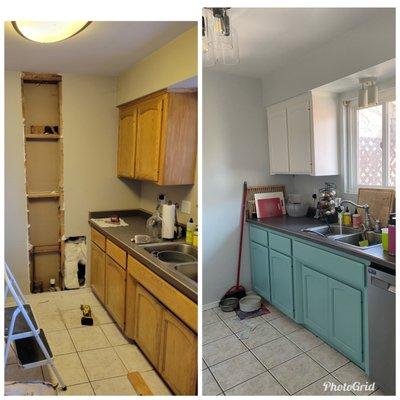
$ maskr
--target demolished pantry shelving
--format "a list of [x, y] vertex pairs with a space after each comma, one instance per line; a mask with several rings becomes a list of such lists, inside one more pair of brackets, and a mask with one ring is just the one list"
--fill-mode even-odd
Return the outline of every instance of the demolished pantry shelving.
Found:
[[[61, 286], [63, 255], [64, 250], [62, 238], [64, 233], [63, 188], [63, 147], [61, 119], [61, 76], [56, 74], [22, 73], [22, 99], [25, 130], [25, 161], [28, 228], [28, 238], [31, 246], [29, 267], [32, 289], [34, 281], [42, 281], [44, 290], [48, 290], [50, 278], [55, 278], [57, 286]], [[57, 134], [32, 133], [32, 129], [38, 126], [58, 126]]]

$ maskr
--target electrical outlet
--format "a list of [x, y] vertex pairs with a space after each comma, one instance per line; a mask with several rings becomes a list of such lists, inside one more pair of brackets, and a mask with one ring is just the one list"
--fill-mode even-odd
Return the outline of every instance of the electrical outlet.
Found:
[[183, 200], [181, 204], [181, 210], [179, 210], [183, 213], [190, 214], [191, 212], [191, 203], [192, 202]]

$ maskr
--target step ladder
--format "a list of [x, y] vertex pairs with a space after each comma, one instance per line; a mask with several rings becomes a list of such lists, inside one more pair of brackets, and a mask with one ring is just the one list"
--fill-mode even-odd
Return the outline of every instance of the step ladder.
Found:
[[5, 339], [6, 341], [4, 361], [6, 366], [11, 346], [14, 342], [17, 357], [22, 367], [27, 369], [37, 367], [48, 364], [53, 371], [61, 387], [64, 392], [67, 388], [55, 365], [52, 353], [44, 332], [38, 325], [36, 321], [31, 307], [26, 301], [19, 286], [7, 264], [5, 264], [5, 302], [9, 293], [10, 293], [16, 304], [16, 306], [5, 307]]

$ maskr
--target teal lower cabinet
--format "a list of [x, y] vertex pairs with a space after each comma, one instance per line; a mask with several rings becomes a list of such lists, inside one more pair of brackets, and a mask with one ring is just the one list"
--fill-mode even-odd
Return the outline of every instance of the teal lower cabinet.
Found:
[[369, 373], [368, 343], [368, 326], [366, 268], [369, 264], [368, 261], [342, 253], [331, 248], [260, 227], [250, 226], [251, 269], [253, 289], [264, 298], [298, 323], [303, 325], [363, 369]]
[[252, 284], [254, 290], [261, 296], [271, 302], [270, 289], [270, 281], [269, 258], [269, 249], [255, 242], [251, 242], [250, 246], [251, 254], [251, 262]]
[[331, 343], [345, 354], [349, 358], [358, 363], [363, 363], [363, 312], [362, 295], [361, 291], [344, 284], [333, 279], [329, 279], [329, 294], [330, 312], [329, 312], [331, 327], [330, 337]]
[[304, 324], [313, 330], [317, 334], [325, 337], [329, 336], [330, 327], [329, 310], [329, 278], [326, 276], [309, 268], [304, 265], [301, 266], [302, 274], [302, 289], [303, 311], [303, 318]]
[[294, 316], [293, 289], [293, 275], [292, 258], [271, 249], [270, 252], [270, 275], [271, 297], [271, 303], [273, 304], [287, 315], [293, 318]]

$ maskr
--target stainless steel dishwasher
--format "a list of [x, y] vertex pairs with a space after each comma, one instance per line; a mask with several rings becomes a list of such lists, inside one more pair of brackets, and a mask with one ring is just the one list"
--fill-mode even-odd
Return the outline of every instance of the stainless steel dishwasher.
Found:
[[372, 263], [368, 269], [368, 313], [369, 335], [369, 358], [370, 376], [383, 391], [387, 395], [395, 395], [395, 361], [396, 353], [395, 349], [396, 329], [395, 324], [396, 304], [396, 296], [395, 275], [380, 271], [380, 267]]

